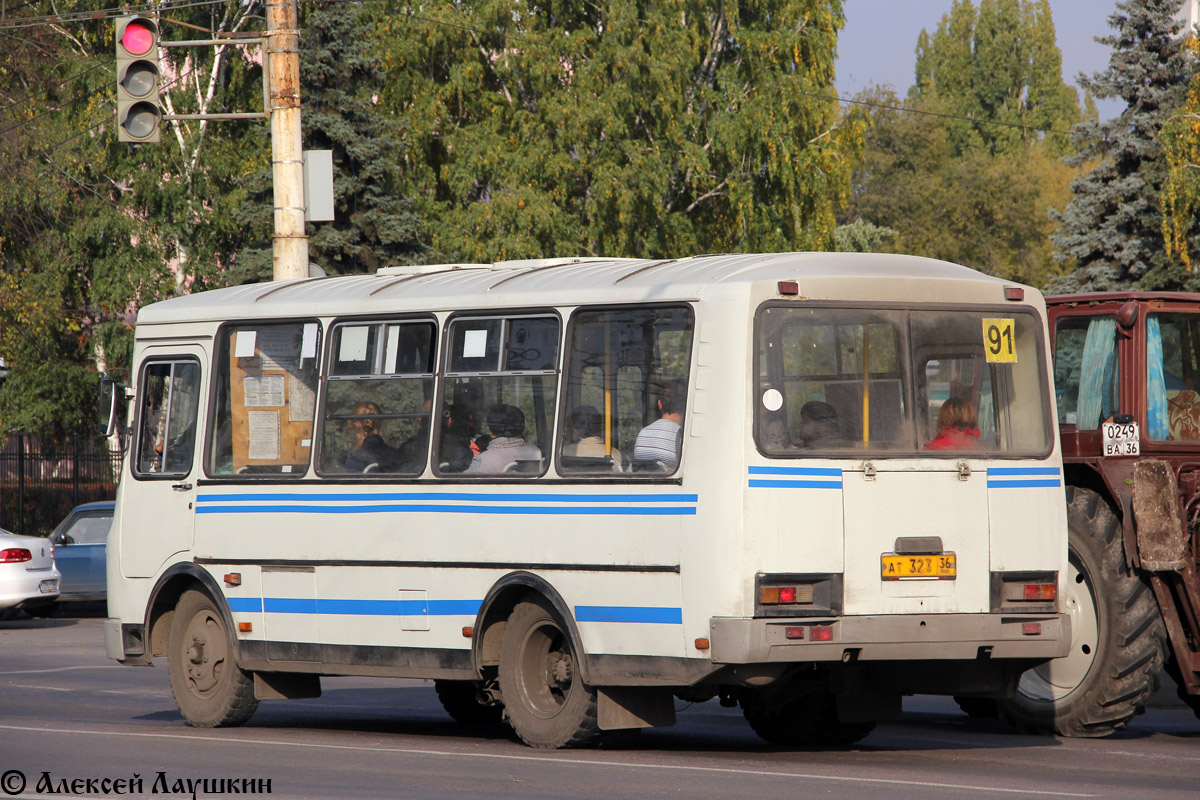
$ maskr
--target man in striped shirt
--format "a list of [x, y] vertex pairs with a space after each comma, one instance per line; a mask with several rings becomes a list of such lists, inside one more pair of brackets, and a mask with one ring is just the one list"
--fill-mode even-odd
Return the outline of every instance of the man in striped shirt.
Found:
[[679, 463], [681, 445], [685, 387], [681, 380], [672, 380], [663, 384], [657, 403], [661, 417], [641, 430], [636, 440], [634, 451], [634, 462], [660, 462], [668, 473], [676, 471]]

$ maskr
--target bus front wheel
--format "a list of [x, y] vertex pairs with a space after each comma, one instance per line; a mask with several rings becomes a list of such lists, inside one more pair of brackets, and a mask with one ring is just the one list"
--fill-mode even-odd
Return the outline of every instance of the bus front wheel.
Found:
[[259, 705], [253, 690], [253, 677], [236, 665], [234, 640], [230, 631], [214, 601], [205, 593], [195, 590], [184, 591], [177, 604], [169, 635], [168, 650], [168, 671], [173, 694], [186, 721], [194, 727], [224, 727], [244, 724], [254, 713]]
[[581, 747], [594, 743], [599, 737], [596, 690], [584, 683], [578, 671], [578, 659], [568, 634], [547, 602], [539, 598], [517, 604], [508, 620], [501, 645], [499, 669], [499, 682], [508, 719], [519, 738], [533, 748]]

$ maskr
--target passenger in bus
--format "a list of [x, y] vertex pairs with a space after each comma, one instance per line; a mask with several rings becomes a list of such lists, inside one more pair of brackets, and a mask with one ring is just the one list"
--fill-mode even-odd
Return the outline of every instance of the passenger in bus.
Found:
[[466, 472], [492, 474], [520, 470], [520, 462], [540, 462], [541, 452], [537, 446], [526, 442], [524, 435], [525, 420], [523, 412], [517, 407], [505, 404], [494, 404], [487, 410], [486, 425], [491, 435], [491, 440], [486, 449], [474, 456]]
[[925, 450], [964, 450], [978, 449], [980, 445], [979, 439], [981, 434], [978, 425], [977, 413], [975, 407], [970, 401], [954, 395], [945, 401], [939, 411], [937, 421], [938, 434], [924, 445]]
[[463, 472], [469, 467], [476, 453], [472, 450], [471, 445], [475, 434], [476, 424], [474, 414], [465, 404], [454, 403], [443, 410], [439, 463], [441, 470], [449, 472]]
[[823, 449], [833, 447], [842, 447], [846, 445], [847, 440], [835, 408], [829, 403], [814, 400], [805, 403], [801, 408], [798, 432], [806, 449]]
[[602, 459], [611, 456], [613, 466], [619, 467], [623, 463], [619, 449], [609, 448], [607, 453], [604, 435], [603, 418], [599, 411], [591, 406], [580, 406], [572, 411], [569, 420], [570, 427], [569, 434], [570, 442], [563, 447], [562, 454], [567, 457]]
[[639, 433], [635, 442], [634, 457], [635, 462], [657, 462], [662, 464], [666, 471], [673, 472], [678, 467], [681, 449], [685, 386], [682, 381], [675, 380], [664, 383], [656, 402], [660, 415], [659, 419], [643, 428]]
[[378, 465], [373, 469], [384, 472], [394, 471], [400, 460], [400, 452], [387, 444], [382, 437], [382, 423], [378, 418], [364, 415], [378, 415], [382, 413], [378, 405], [373, 402], [365, 401], [355, 406], [352, 413], [363, 417], [349, 420], [350, 429], [353, 439], [353, 448], [346, 460], [344, 466], [347, 471], [362, 472], [373, 464]]

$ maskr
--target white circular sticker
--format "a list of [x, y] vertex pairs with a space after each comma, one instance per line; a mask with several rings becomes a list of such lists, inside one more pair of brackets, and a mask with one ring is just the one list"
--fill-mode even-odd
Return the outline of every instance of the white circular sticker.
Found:
[[763, 406], [769, 411], [777, 411], [783, 406], [783, 396], [779, 390], [772, 388], [764, 392], [762, 398]]

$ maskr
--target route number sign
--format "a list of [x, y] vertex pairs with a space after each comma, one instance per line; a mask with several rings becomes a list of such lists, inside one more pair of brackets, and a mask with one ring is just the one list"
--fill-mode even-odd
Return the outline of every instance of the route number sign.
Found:
[[1014, 320], [1010, 318], [984, 318], [982, 322], [985, 357], [987, 362], [1016, 363], [1017, 359], [1015, 344]]

